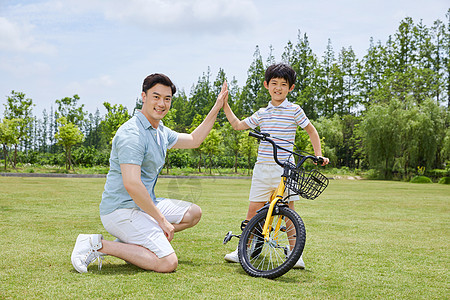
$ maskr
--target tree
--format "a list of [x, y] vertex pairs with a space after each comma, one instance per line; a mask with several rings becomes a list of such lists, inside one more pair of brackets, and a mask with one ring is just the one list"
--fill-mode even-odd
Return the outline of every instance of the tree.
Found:
[[340, 68], [342, 71], [342, 82], [343, 86], [342, 101], [338, 103], [338, 112], [341, 116], [351, 114], [356, 107], [359, 102], [356, 87], [357, 89], [357, 69], [358, 61], [354, 52], [350, 46], [348, 49], [344, 48], [343, 47], [339, 55], [339, 60]]
[[432, 38], [434, 41], [434, 50], [432, 54], [432, 59], [433, 69], [437, 76], [436, 80], [436, 84], [435, 97], [438, 103], [442, 101], [442, 95], [445, 90], [445, 77], [448, 76], [450, 69], [446, 67], [446, 63], [449, 59], [450, 45], [449, 46], [450, 41], [449, 37], [450, 33], [450, 26], [448, 31], [446, 31], [446, 27], [442, 21], [438, 20], [434, 22], [432, 29], [433, 34]]
[[243, 154], [247, 159], [247, 169], [249, 174], [251, 169], [253, 165], [252, 162], [257, 153], [256, 151], [258, 146], [257, 140], [255, 138], [247, 136], [242, 139], [241, 146], [241, 150]]
[[49, 140], [49, 117], [45, 108], [43, 111], [43, 118], [41, 123], [40, 121], [40, 128], [39, 145], [40, 143], [39, 151], [44, 152], [48, 152], [49, 144], [48, 146]]
[[17, 119], [13, 124], [17, 127], [15, 131], [16, 137], [14, 147], [15, 147], [13, 165], [15, 169], [17, 162], [17, 157], [18, 145], [26, 141], [29, 137], [29, 127], [33, 122], [32, 111], [33, 103], [31, 98], [25, 98], [25, 94], [20, 92], [15, 92], [14, 89], [11, 93], [12, 95], [7, 98], [7, 102], [5, 105], [5, 111], [4, 115], [6, 119]]
[[[204, 118], [204, 116], [197, 114], [194, 118], [189, 129], [188, 128], [188, 133], [192, 133], [202, 122]], [[194, 153], [196, 153], [198, 156], [199, 157], [197, 165], [199, 173], [201, 173], [202, 158], [203, 148], [201, 144], [200, 147], [196, 148], [193, 149]]]
[[174, 123], [172, 129], [178, 132], [185, 132], [190, 125], [193, 120], [189, 118], [190, 112], [189, 108], [190, 106], [188, 98], [186, 95], [184, 90], [180, 90], [177, 94], [173, 96], [171, 108], [169, 112], [173, 110], [176, 112], [173, 116]]
[[222, 152], [220, 147], [223, 141], [223, 139], [221, 135], [218, 130], [213, 128], [205, 139], [201, 145], [202, 151], [206, 154], [209, 159], [208, 165], [210, 173], [211, 175], [212, 173], [212, 162], [213, 156], [218, 155]]
[[[227, 78], [225, 73], [223, 69], [220, 68], [218, 72], [217, 76], [212, 86], [211, 93], [211, 101], [215, 101], [221, 90], [222, 86], [224, 82], [227, 82]], [[224, 124], [222, 123], [227, 122], [226, 117], [224, 113], [219, 112], [218, 116], [217, 117], [217, 122], [220, 124]]]
[[68, 122], [65, 117], [57, 118], [57, 123], [59, 124], [58, 131], [55, 135], [56, 140], [59, 145], [63, 146], [65, 153], [65, 163], [66, 169], [68, 172], [72, 166], [73, 170], [73, 164], [71, 152], [72, 147], [77, 144], [82, 142], [85, 139], [81, 131], [75, 124]]
[[328, 40], [328, 45], [319, 68], [316, 70], [318, 79], [317, 83], [319, 87], [321, 101], [318, 102], [319, 110], [323, 116], [329, 117], [333, 116], [336, 112], [338, 104], [342, 101], [343, 87], [342, 72], [339, 67], [335, 58], [334, 52], [332, 47], [331, 40]]
[[268, 100], [264, 98], [264, 94], [265, 90], [263, 86], [265, 70], [261, 54], [258, 46], [257, 46], [253, 56], [253, 61], [247, 73], [246, 85], [243, 87], [239, 103], [241, 108], [239, 112], [240, 117], [246, 116], [250, 116], [253, 112], [257, 110], [261, 107], [266, 105]]
[[284, 60], [288, 61], [292, 68], [296, 71], [297, 77], [293, 91], [289, 93], [288, 98], [293, 102], [299, 104], [311, 120], [312, 119], [316, 119], [319, 114], [317, 105], [318, 99], [318, 90], [316, 80], [317, 70], [318, 64], [316, 56], [314, 55], [310, 46], [308, 38], [305, 33], [302, 37], [300, 31], [298, 33], [298, 42], [292, 50], [289, 45], [285, 49], [285, 53], [283, 54]]
[[[18, 127], [18, 125], [16, 125], [22, 121], [19, 119], [4, 119], [2, 123], [0, 123], [0, 144], [2, 144], [3, 150], [4, 163], [4, 167], [5, 171], [7, 169], [8, 149], [11, 145], [14, 145], [18, 143], [17, 138], [17, 134], [15, 131]], [[15, 168], [15, 165], [12, 166]]]
[[[164, 125], [169, 128], [174, 128], [175, 123], [174, 118], [177, 112], [176, 109], [172, 108], [171, 108], [165, 116], [163, 122]], [[170, 164], [171, 160], [171, 155], [172, 151], [176, 151], [179, 149], [168, 149], [167, 152], [165, 159], [165, 164], [167, 172], [168, 175], [169, 173]]]
[[388, 105], [372, 105], [366, 113], [360, 127], [360, 132], [363, 141], [365, 152], [369, 160], [370, 166], [383, 171], [384, 173], [384, 177], [387, 178], [391, 176], [396, 154], [399, 152], [401, 143], [400, 144], [401, 132], [401, 116], [399, 113], [400, 102], [398, 101], [393, 101]]
[[197, 114], [204, 116], [206, 116], [212, 107], [215, 101], [211, 85], [210, 78], [211, 76], [210, 69], [208, 66], [208, 70], [206, 74], [204, 73], [199, 79], [197, 83], [193, 88], [191, 92], [190, 103], [190, 108], [189, 106], [190, 114], [189, 119], [192, 121]]
[[450, 109], [450, 8], [449, 8], [446, 15], [447, 21], [443, 31], [444, 31], [443, 35], [444, 43], [443, 41], [443, 46], [444, 50], [443, 51], [444, 55], [443, 60], [443, 64], [445, 72], [445, 75], [443, 79], [445, 83], [445, 87], [447, 95], [447, 108]]
[[65, 117], [68, 123], [72, 123], [80, 127], [82, 125], [87, 114], [84, 110], [84, 104], [78, 107], [78, 102], [81, 98], [76, 94], [72, 97], [66, 97], [59, 100], [54, 100], [57, 105], [57, 109], [55, 113], [57, 118]]
[[416, 167], [421, 166], [431, 169], [435, 166], [442, 168], [444, 164], [440, 156], [440, 150], [443, 146], [445, 136], [446, 122], [449, 116], [449, 112], [430, 98], [423, 101], [422, 105], [417, 105], [413, 102], [409, 102], [405, 110], [406, 115], [405, 120], [405, 127], [402, 131], [410, 134], [404, 138], [405, 145], [403, 153], [410, 152], [410, 159], [408, 165], [415, 169]]
[[222, 128], [222, 132], [224, 144], [226, 149], [227, 149], [233, 154], [234, 158], [234, 172], [237, 173], [238, 163], [238, 158], [239, 154], [242, 150], [242, 141], [245, 137], [245, 132], [236, 130], [235, 131], [229, 123], [226, 123]]
[[[336, 166], [341, 166], [341, 163], [336, 154], [340, 152], [344, 145], [343, 123], [341, 119], [337, 114], [331, 118], [321, 117], [313, 123], [318, 132], [321, 138], [326, 141], [326, 146], [322, 144], [323, 151], [323, 155], [330, 159], [330, 163]], [[305, 133], [305, 137], [309, 142], [309, 136]]]
[[89, 113], [88, 120], [85, 124], [84, 134], [86, 137], [82, 145], [88, 147], [92, 147], [98, 149], [104, 148], [104, 145], [109, 143], [105, 142], [105, 138], [102, 133], [102, 128], [101, 124], [102, 118], [100, 114], [99, 110], [97, 107], [95, 114]]
[[358, 66], [358, 75], [359, 79], [357, 88], [360, 94], [360, 102], [364, 107], [365, 111], [375, 101], [374, 97], [374, 93], [376, 89], [380, 87], [385, 73], [386, 65], [386, 61], [384, 58], [383, 53], [385, 53], [384, 49], [380, 41], [375, 45], [373, 41], [373, 37], [370, 40], [370, 45], [367, 53], [359, 63]]
[[132, 117], [129, 115], [127, 108], [120, 104], [116, 104], [112, 105], [108, 102], [104, 102], [103, 104], [107, 111], [103, 121], [101, 121], [100, 125], [105, 138], [108, 145], [111, 146], [112, 140], [120, 126]]

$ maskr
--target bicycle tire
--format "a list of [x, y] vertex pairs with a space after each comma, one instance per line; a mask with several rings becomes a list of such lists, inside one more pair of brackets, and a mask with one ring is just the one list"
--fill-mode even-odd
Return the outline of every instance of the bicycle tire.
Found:
[[[273, 279], [283, 275], [293, 267], [300, 257], [303, 251], [306, 239], [306, 234], [305, 227], [301, 218], [295, 211], [287, 207], [275, 207], [273, 213], [274, 219], [272, 223], [272, 228], [268, 242], [262, 236], [262, 229], [267, 215], [268, 209], [263, 210], [253, 217], [244, 229], [241, 235], [238, 247], [238, 254], [240, 263], [244, 270], [250, 275], [254, 277], [260, 277]], [[282, 226], [278, 232], [275, 232], [276, 224], [280, 217], [282, 221]]]

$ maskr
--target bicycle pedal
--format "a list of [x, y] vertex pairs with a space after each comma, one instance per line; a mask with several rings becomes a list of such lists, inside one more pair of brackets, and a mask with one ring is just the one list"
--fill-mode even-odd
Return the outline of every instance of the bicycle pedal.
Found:
[[223, 241], [223, 244], [225, 244], [230, 241], [232, 237], [235, 237], [240, 238], [240, 235], [236, 235], [232, 234], [232, 231], [229, 231], [226, 235]]

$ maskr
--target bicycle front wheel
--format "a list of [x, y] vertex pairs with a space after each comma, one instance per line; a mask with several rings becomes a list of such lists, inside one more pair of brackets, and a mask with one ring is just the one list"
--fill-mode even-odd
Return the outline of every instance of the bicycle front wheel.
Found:
[[238, 254], [240, 262], [244, 270], [250, 275], [255, 277], [274, 278], [281, 276], [287, 272], [293, 267], [300, 257], [304, 248], [306, 237], [306, 231], [301, 217], [294, 211], [287, 207], [275, 207], [272, 220], [269, 226], [269, 237], [265, 239], [262, 232], [268, 210], [264, 209], [251, 219], [243, 231], [240, 238], [238, 249]]

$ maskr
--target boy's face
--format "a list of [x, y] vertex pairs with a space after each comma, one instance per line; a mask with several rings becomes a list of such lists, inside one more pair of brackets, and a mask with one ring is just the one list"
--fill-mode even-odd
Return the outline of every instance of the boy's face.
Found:
[[271, 101], [274, 106], [277, 106], [281, 104], [286, 98], [288, 93], [293, 90], [294, 86], [289, 87], [289, 83], [283, 78], [271, 78], [268, 84], [265, 80], [264, 83], [264, 87], [268, 90], [271, 97]]
[[143, 101], [142, 112], [150, 122], [154, 128], [157, 128], [160, 120], [167, 114], [169, 110], [171, 105], [172, 95], [172, 91], [170, 87], [161, 84], [157, 84], [145, 92], [147, 93], [142, 92], [142, 99]]

